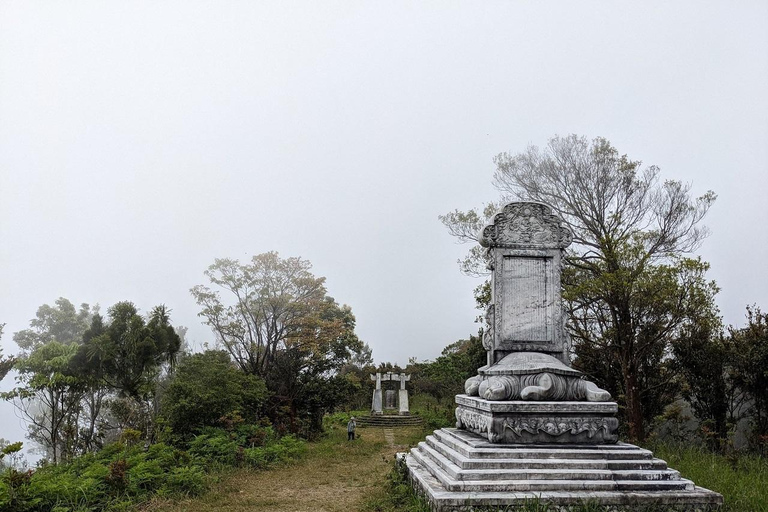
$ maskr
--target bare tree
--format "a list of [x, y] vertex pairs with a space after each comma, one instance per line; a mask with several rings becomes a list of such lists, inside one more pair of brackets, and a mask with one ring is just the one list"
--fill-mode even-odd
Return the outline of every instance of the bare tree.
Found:
[[228, 292], [231, 303], [225, 304], [218, 291], [202, 285], [195, 286], [190, 291], [203, 310], [199, 313], [212, 328], [218, 339], [241, 368], [248, 373], [264, 376], [279, 349], [284, 348], [286, 341], [296, 337], [301, 331], [307, 318], [315, 311], [321, 309], [326, 292], [324, 284], [325, 279], [316, 277], [310, 272], [311, 264], [300, 258], [281, 259], [275, 251], [254, 256], [247, 265], [231, 259], [218, 259], [205, 272], [212, 284]]
[[[700, 293], [715, 293], [702, 279], [707, 264], [680, 258], [697, 248], [709, 232], [700, 223], [717, 196], [710, 191], [698, 198], [691, 197], [689, 184], [668, 180], [660, 183], [658, 167], [641, 168], [641, 162], [628, 159], [601, 137], [591, 141], [581, 136], [553, 137], [544, 149], [532, 145], [520, 154], [501, 153], [495, 159], [494, 185], [502, 194], [502, 202], [513, 200], [532, 200], [549, 204], [574, 232], [574, 242], [566, 257], [567, 271], [564, 275], [564, 296], [571, 305], [570, 331], [576, 343], [600, 348], [604, 359], [621, 370], [621, 377], [631, 438], [642, 439], [644, 434], [641, 394], [656, 391], [642, 388], [642, 367], [649, 359], [659, 363], [668, 353], [668, 345], [676, 332], [687, 320], [695, 301], [702, 302]], [[467, 243], [476, 239], [473, 230], [494, 213], [487, 207], [483, 215], [476, 211], [464, 213], [456, 211], [440, 218], [451, 233]], [[482, 275], [484, 263], [481, 253], [477, 249], [462, 262], [462, 272]], [[647, 387], [663, 387], [667, 382], [662, 379]]]

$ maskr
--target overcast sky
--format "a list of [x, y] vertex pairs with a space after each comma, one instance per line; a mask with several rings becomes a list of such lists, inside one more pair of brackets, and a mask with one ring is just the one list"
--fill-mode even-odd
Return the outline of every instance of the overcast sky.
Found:
[[[218, 256], [244, 260], [267, 250], [311, 260], [315, 274], [326, 277], [329, 294], [354, 309], [358, 335], [372, 347], [376, 362], [435, 358], [447, 344], [477, 331], [472, 290], [479, 282], [459, 274], [456, 262], [467, 247], [456, 245], [436, 217], [455, 208], [467, 209], [498, 198], [490, 182], [496, 153], [522, 151], [530, 143], [542, 145], [555, 133], [607, 137], [623, 154], [661, 167], [662, 177], [692, 182], [695, 195], [714, 189], [719, 197], [705, 222], [713, 231], [698, 253], [713, 266], [709, 275], [722, 289], [718, 301], [726, 323], [743, 324], [745, 304], [768, 305], [768, 1], [679, 2], [445, 2], [207, 2], [154, 0], [145, 2], [0, 2], [0, 323], [7, 323], [2, 344], [5, 355], [16, 352], [11, 335], [27, 326], [39, 306], [62, 297], [105, 307], [129, 299], [145, 312], [162, 302], [172, 309], [172, 322], [189, 327], [188, 337], [198, 347], [214, 338], [201, 322], [188, 288], [206, 282], [203, 272]], [[23, 435], [9, 405], [0, 403], [0, 437], [21, 441]]]

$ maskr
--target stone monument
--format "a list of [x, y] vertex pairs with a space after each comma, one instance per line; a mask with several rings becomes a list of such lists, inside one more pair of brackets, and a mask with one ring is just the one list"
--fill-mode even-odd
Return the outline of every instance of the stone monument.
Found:
[[399, 410], [399, 414], [405, 416], [410, 415], [409, 406], [409, 401], [408, 392], [406, 388], [406, 382], [410, 380], [411, 376], [404, 373], [399, 375], [400, 386], [398, 400]]
[[382, 377], [381, 373], [377, 373], [370, 376], [371, 380], [375, 381], [375, 388], [373, 394], [371, 410], [371, 415], [383, 415], [382, 402], [382, 390], [381, 385]]
[[566, 353], [565, 319], [562, 306], [560, 276], [563, 252], [573, 240], [570, 231], [545, 203], [517, 202], [507, 204], [481, 232], [480, 243], [488, 249], [492, 303], [486, 312], [483, 345], [487, 352], [487, 364], [465, 383], [465, 394], [456, 396], [457, 428], [436, 431], [405, 457], [413, 485], [428, 496], [433, 510], [465, 510], [468, 506], [514, 506], [532, 498], [567, 506], [589, 501], [612, 506], [651, 504], [690, 507], [721, 505], [721, 495], [695, 486], [648, 451], [618, 441], [617, 405], [607, 393], [570, 366]]
[[[382, 415], [384, 410], [398, 410], [400, 415], [406, 416], [410, 414], [409, 407], [408, 393], [404, 384], [410, 380], [410, 375], [388, 372], [384, 374], [378, 372], [370, 375], [371, 380], [376, 382], [376, 386], [373, 395], [371, 411], [371, 415]], [[382, 390], [382, 381], [398, 381], [400, 386], [398, 391], [392, 390]]]

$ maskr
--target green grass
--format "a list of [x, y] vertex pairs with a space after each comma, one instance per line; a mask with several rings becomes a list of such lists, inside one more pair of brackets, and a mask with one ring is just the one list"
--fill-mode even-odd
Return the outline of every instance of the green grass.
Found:
[[683, 477], [693, 481], [699, 486], [718, 492], [724, 496], [724, 504], [723, 511], [732, 512], [768, 512], [768, 459], [752, 455], [736, 455], [726, 456], [711, 453], [701, 448], [686, 446], [656, 445], [651, 447], [655, 456], [665, 460], [671, 468], [678, 470]]

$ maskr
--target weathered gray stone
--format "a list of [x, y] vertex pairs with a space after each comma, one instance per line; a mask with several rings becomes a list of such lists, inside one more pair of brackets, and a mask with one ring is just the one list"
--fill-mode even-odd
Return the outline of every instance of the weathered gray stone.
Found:
[[381, 382], [382, 378], [381, 373], [376, 373], [375, 375], [371, 375], [370, 378], [376, 382], [376, 385], [373, 394], [371, 410], [371, 415], [379, 415], [383, 414], [382, 403], [383, 405]]
[[569, 367], [564, 349], [567, 338], [564, 328], [564, 316], [560, 294], [560, 279], [562, 252], [571, 243], [572, 237], [569, 229], [553, 214], [550, 207], [540, 203], [521, 202], [507, 204], [483, 230], [479, 242], [488, 249], [489, 267], [491, 271], [492, 304], [488, 308], [483, 343], [488, 352], [487, 365], [479, 369], [478, 376], [466, 380], [465, 390], [468, 395], [490, 400], [543, 400], [608, 401], [611, 394], [583, 378], [582, 373]]
[[546, 204], [525, 202], [507, 204], [483, 230], [479, 241], [488, 249], [492, 303], [487, 312], [483, 343], [488, 353], [487, 364], [465, 383], [466, 395], [456, 395], [457, 429], [440, 429], [409, 452], [405, 460], [413, 486], [427, 496], [434, 511], [471, 510], [475, 507], [502, 507], [524, 505], [526, 500], [537, 499], [562, 507], [590, 502], [628, 510], [640, 505], [660, 505], [667, 509], [695, 510], [722, 504], [722, 495], [695, 486], [647, 450], [618, 442], [617, 405], [607, 393], [569, 366], [564, 349], [566, 338], [560, 294], [560, 267], [563, 250], [571, 243], [572, 235]]
[[464, 395], [456, 395], [456, 426], [486, 437], [491, 443], [543, 443], [570, 444], [575, 443], [596, 444], [617, 443], [618, 420], [614, 417], [618, 409], [617, 404], [613, 402], [573, 402], [539, 401], [535, 402], [515, 401], [497, 402]]
[[398, 404], [399, 406], [399, 415], [409, 415], [410, 413], [409, 406], [409, 402], [408, 391], [405, 389], [400, 389], [399, 392]]
[[406, 462], [412, 482], [429, 500], [434, 511], [470, 510], [472, 506], [506, 506], [523, 505], [526, 500], [537, 499], [559, 506], [576, 505], [589, 501], [612, 506], [663, 505], [669, 509], [694, 510], [707, 506], [719, 506], [723, 496], [695, 486], [690, 480], [682, 479], [677, 471], [668, 468], [662, 460], [653, 458], [651, 452], [625, 443], [592, 446], [576, 445], [557, 447], [550, 445], [520, 444], [500, 445], [468, 432], [452, 429], [440, 429], [406, 455]]
[[[378, 372], [370, 376], [371, 380], [376, 381], [376, 387], [373, 394], [371, 413], [373, 415], [379, 415], [383, 414], [383, 409], [392, 410], [398, 409], [400, 415], [406, 416], [410, 414], [409, 407], [408, 393], [406, 389], [406, 382], [410, 380], [410, 375], [388, 372], [383, 374]], [[397, 381], [400, 383], [399, 390], [382, 390], [382, 381]]]
[[384, 395], [385, 401], [384, 409], [388, 410], [392, 410], [396, 409], [396, 392], [393, 390], [386, 390]]

